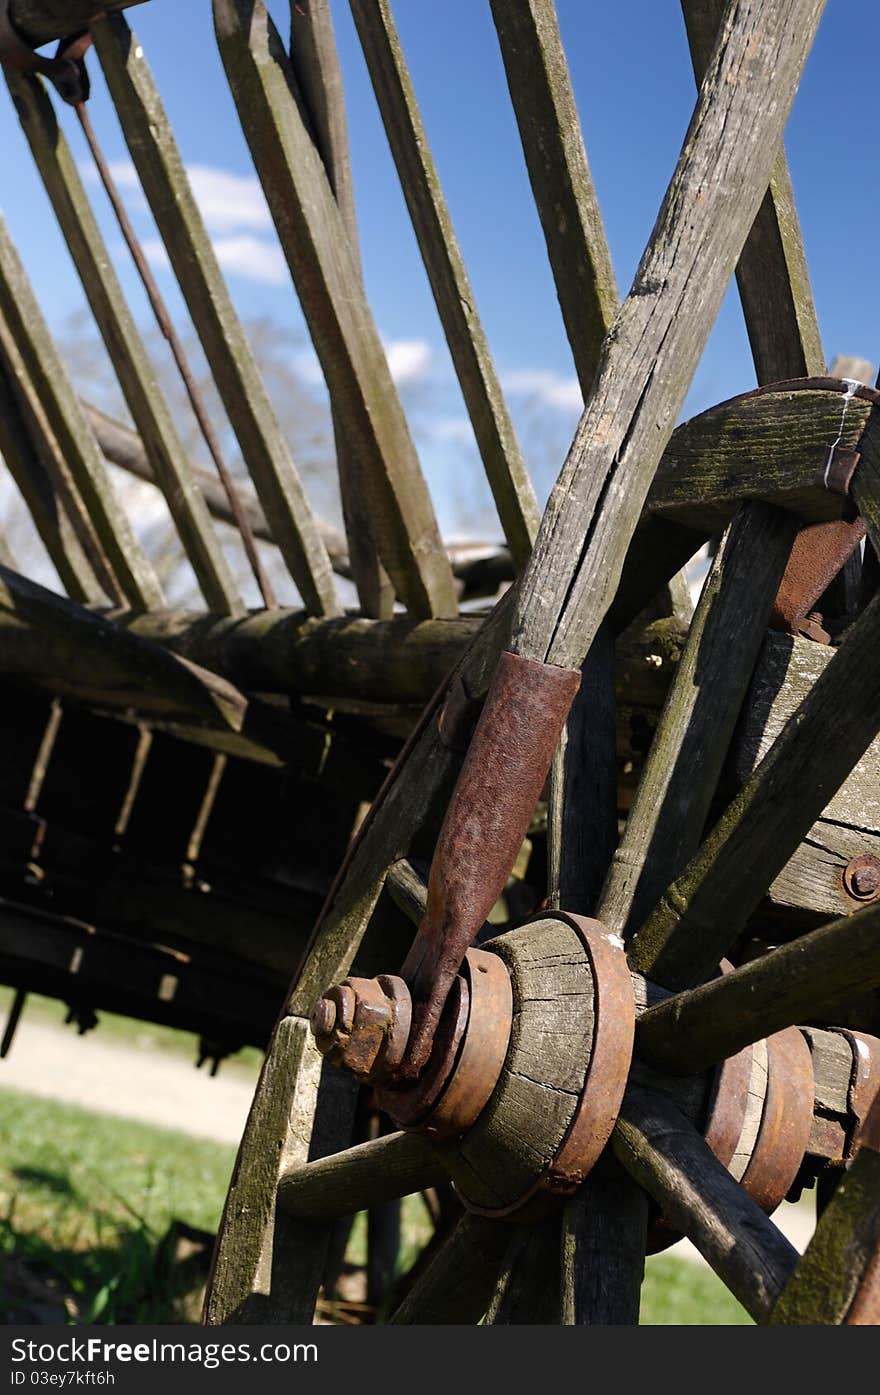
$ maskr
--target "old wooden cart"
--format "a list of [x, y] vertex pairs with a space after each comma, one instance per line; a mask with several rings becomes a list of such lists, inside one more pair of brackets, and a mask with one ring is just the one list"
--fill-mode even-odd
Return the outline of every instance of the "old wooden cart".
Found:
[[[117, 4], [45, 61], [33, 47], [93, 18], [93, 1], [5, 0], [0, 40], [15, 105], [128, 403], [136, 434], [75, 397], [5, 227], [0, 223], [0, 447], [68, 596], [51, 594], [6, 565], [0, 573], [5, 758], [0, 963], [6, 981], [62, 996], [84, 1026], [101, 1005], [195, 1029], [215, 1056], [250, 1041], [268, 1048], [218, 1236], [206, 1321], [310, 1321], [347, 1216], [439, 1187], [438, 1234], [398, 1290], [393, 1322], [635, 1322], [645, 1254], [686, 1233], [757, 1321], [870, 1324], [880, 1319], [880, 1066], [876, 990], [880, 982], [880, 663], [880, 395], [825, 371], [781, 137], [823, 0], [683, 0], [700, 98], [633, 290], [619, 304], [551, 0], [489, 0], [548, 253], [586, 408], [542, 520], [510, 422], [432, 160], [388, 0], [352, 0], [359, 37], [507, 544], [475, 567], [447, 554], [362, 284], [339, 73], [327, 0], [291, 5], [292, 44], [284, 44], [261, 0], [213, 0], [214, 23], [227, 78], [330, 392], [347, 537], [340, 542], [314, 519], [215, 260], [143, 50]], [[88, 116], [84, 55], [92, 45], [254, 487], [232, 483], [155, 283], [139, 257], [149, 296], [182, 370], [222, 483], [190, 466], [122, 295], [44, 77], [76, 111], [132, 252], [140, 254]], [[163, 492], [207, 609], [173, 612], [112, 489], [108, 461], [153, 479]], [[760, 388], [673, 429], [722, 296], [736, 271]], [[768, 1217], [784, 1197], [816, 1182], [823, 1213], [802, 1259]], [[216, 520], [235, 522], [265, 605], [246, 613], [217, 537]], [[277, 607], [254, 539], [278, 549], [303, 598], [300, 612]], [[693, 616], [675, 578], [707, 539], [718, 544]], [[460, 599], [514, 583], [490, 613], [460, 614]], [[353, 576], [361, 610], [342, 614], [333, 570]], [[371, 1269], [379, 1274], [388, 1232], [371, 1230]]]

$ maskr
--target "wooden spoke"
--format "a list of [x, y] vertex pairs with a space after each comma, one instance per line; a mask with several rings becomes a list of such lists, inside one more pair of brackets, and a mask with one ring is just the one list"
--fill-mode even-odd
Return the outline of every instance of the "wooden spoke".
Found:
[[[15, 383], [21, 388], [21, 378], [9, 377], [4, 360], [12, 342], [0, 321], [0, 453], [28, 509], [40, 538], [69, 596], [75, 600], [96, 602], [104, 599], [102, 585], [85, 546], [80, 542], [71, 513], [77, 514], [77, 508], [69, 509], [70, 492], [63, 489], [64, 477], [60, 469], [50, 472], [37, 448], [15, 390]], [[40, 432], [43, 441], [49, 441], [50, 434], [43, 418], [45, 429]]]
[[558, 1324], [560, 1320], [561, 1250], [560, 1235], [561, 1217], [555, 1212], [540, 1224], [521, 1226], [515, 1231], [507, 1248], [491, 1302], [485, 1316], [486, 1325], [521, 1325]]
[[[613, 598], [632, 533], [699, 356], [765, 190], [790, 103], [775, 99], [795, 86], [823, 8], [816, 0], [794, 0], [775, 9], [771, 19], [763, 6], [728, 9], [679, 163], [631, 293], [622, 307], [569, 455], [548, 506], [523, 583], [512, 633], [516, 654], [569, 667], [581, 662]], [[733, 81], [747, 50], [754, 53], [748, 85]], [[723, 129], [725, 178], [717, 177]], [[662, 344], [664, 372], [654, 372]]]
[[490, 0], [535, 202], [541, 221], [559, 301], [582, 392], [586, 398], [593, 383], [602, 345], [620, 305], [612, 264], [581, 133], [579, 119], [553, 4], [540, 0]]
[[508, 545], [518, 571], [529, 557], [541, 514], [496, 374], [471, 287], [436, 170], [388, 0], [353, 0], [351, 7], [389, 143], [477, 443]]
[[[344, 94], [333, 28], [329, 0], [312, 0], [307, 9], [290, 0], [291, 28], [290, 60], [307, 113], [310, 130], [342, 218], [352, 256], [352, 264], [362, 282], [358, 233], [351, 168]], [[359, 482], [357, 433], [347, 433], [344, 415], [336, 414], [334, 424], [341, 498], [352, 571], [364, 615], [384, 617], [392, 613], [394, 598], [393, 586], [380, 561], [375, 546], [371, 516]]]
[[[767, 190], [742, 251], [736, 276], [758, 380], [762, 384], [824, 373], [825, 362], [790, 177], [784, 151], [781, 145]], [[697, 84], [703, 80], [725, 10], [724, 0], [681, 0]]]
[[156, 382], [154, 370], [121, 289], [74, 160], [56, 118], [51, 101], [41, 80], [9, 70], [5, 77], [19, 117], [134, 420], [207, 605], [220, 612], [241, 614], [245, 610], [213, 529], [206, 504], [197, 487], [169, 411]]
[[489, 1307], [502, 1263], [511, 1240], [511, 1228], [503, 1223], [467, 1214], [460, 1221], [390, 1319], [394, 1325], [444, 1325], [480, 1322]]
[[291, 64], [262, 0], [253, 6], [241, 0], [214, 0], [214, 17], [220, 50], [248, 143], [286, 256], [339, 419], [344, 417], [347, 441], [357, 440], [361, 485], [374, 521], [373, 537], [397, 593], [413, 613], [423, 616], [455, 614], [456, 606], [451, 573], [416, 453], [350, 248], [342, 217], [298, 103]]
[[[92, 565], [102, 566], [102, 583], [112, 599], [126, 602], [137, 610], [163, 605], [162, 592], [154, 572], [117, 501], [98, 447], [82, 416], [79, 405], [4, 221], [0, 218], [0, 315], [20, 357], [20, 370], [26, 376], [21, 389], [38, 397], [41, 417], [49, 434], [41, 441], [43, 460], [59, 454], [84, 509], [83, 525], [95, 541], [90, 549]], [[15, 366], [5, 351], [6, 373], [15, 375]]]
[[418, 1134], [394, 1133], [356, 1146], [344, 1152], [312, 1162], [282, 1175], [279, 1182], [278, 1204], [296, 1218], [313, 1222], [327, 1221], [441, 1184], [447, 1180], [447, 1173], [427, 1139]]
[[880, 904], [873, 904], [786, 944], [722, 977], [675, 995], [648, 1009], [638, 1022], [638, 1052], [660, 1069], [684, 1073], [695, 1072], [734, 1054], [747, 1045], [799, 1021], [834, 1020], [835, 1009], [847, 999], [880, 986]]
[[798, 1253], [714, 1156], [702, 1138], [669, 1098], [630, 1086], [613, 1137], [614, 1156], [659, 1204], [666, 1219], [690, 1238], [701, 1254], [756, 1321], [765, 1321], [797, 1263]]
[[249, 344], [233, 306], [192, 192], [170, 125], [140, 44], [135, 41], [123, 15], [111, 15], [91, 26], [94, 43], [133, 160], [232, 425], [278, 545], [308, 609], [318, 615], [339, 613], [330, 566], [291, 456], [274, 415]]
[[561, 1321], [566, 1325], [636, 1325], [639, 1319], [640, 1291], [644, 1268], [649, 1203], [647, 1193], [625, 1173], [606, 1170], [589, 1178], [580, 1193], [566, 1205], [562, 1237], [562, 1304]]
[[616, 851], [598, 915], [608, 926], [628, 939], [651, 911], [665, 886], [677, 875], [698, 846], [723, 763], [791, 547], [795, 526], [793, 519], [770, 507], [757, 504], [742, 508], [722, 542], [702, 592], [625, 831]]
[[635, 967], [670, 988], [688, 987], [714, 974], [719, 962], [736, 941], [750, 913], [880, 728], [880, 665], [876, 662], [880, 635], [880, 602], [876, 598], [849, 629], [843, 643], [762, 761], [634, 939], [630, 954]]

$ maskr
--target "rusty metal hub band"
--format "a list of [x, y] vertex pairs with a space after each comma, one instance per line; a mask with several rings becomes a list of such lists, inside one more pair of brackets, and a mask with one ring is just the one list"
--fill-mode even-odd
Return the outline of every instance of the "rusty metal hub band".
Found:
[[[526, 1205], [542, 1196], [571, 1194], [583, 1183], [606, 1146], [617, 1118], [630, 1068], [634, 1035], [635, 1009], [632, 982], [621, 941], [592, 919], [561, 913], [546, 913], [493, 942], [491, 947], [507, 964], [513, 987], [513, 1030], [506, 1060], [492, 1096], [473, 1128], [443, 1155], [465, 1206], [480, 1215], [527, 1219]], [[540, 1120], [544, 1136], [536, 1138], [535, 1121]]]

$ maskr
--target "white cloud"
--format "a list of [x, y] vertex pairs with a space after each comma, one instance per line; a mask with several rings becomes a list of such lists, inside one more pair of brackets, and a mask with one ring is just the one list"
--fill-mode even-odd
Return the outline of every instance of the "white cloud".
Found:
[[473, 445], [475, 439], [473, 430], [470, 420], [466, 417], [451, 417], [434, 420], [430, 426], [430, 434], [434, 439], [460, 445]]
[[192, 163], [187, 169], [195, 197], [207, 225], [212, 232], [224, 232], [242, 228], [265, 230], [272, 226], [270, 213], [259, 181], [254, 176], [243, 176], [211, 166]]
[[214, 238], [212, 243], [220, 265], [228, 272], [250, 280], [281, 286], [286, 282], [288, 274], [285, 258], [279, 246], [248, 234], [240, 234], [234, 236]]
[[[272, 226], [270, 212], [257, 177], [240, 175], [217, 167], [195, 163], [186, 167], [193, 193], [208, 230], [213, 233], [227, 233], [237, 229], [268, 230]], [[124, 159], [110, 162], [110, 172], [120, 190], [139, 194], [138, 206], [146, 207], [134, 162]], [[84, 179], [91, 184], [99, 184], [98, 170], [92, 161], [86, 161], [80, 167]]]
[[[275, 285], [283, 285], [287, 277], [287, 268], [283, 254], [277, 245], [247, 234], [214, 238], [212, 244], [220, 266], [228, 273], [249, 280]], [[167, 269], [170, 264], [167, 251], [159, 238], [149, 238], [142, 243], [145, 253], [154, 268]]]
[[433, 355], [429, 344], [422, 340], [411, 340], [402, 339], [387, 341], [384, 346], [389, 367], [393, 381], [399, 386], [424, 380], [430, 371]]
[[543, 406], [567, 412], [580, 412], [583, 408], [583, 400], [578, 379], [574, 376], [567, 377], [547, 370], [526, 370], [512, 372], [503, 376], [502, 387], [512, 395], [535, 397]]

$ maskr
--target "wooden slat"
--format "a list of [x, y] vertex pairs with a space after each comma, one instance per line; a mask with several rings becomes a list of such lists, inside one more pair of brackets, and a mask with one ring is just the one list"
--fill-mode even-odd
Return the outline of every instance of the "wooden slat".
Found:
[[4, 221], [0, 217], [0, 310], [11, 332], [65, 462], [83, 500], [95, 532], [123, 595], [133, 607], [144, 609], [163, 604], [160, 586], [113, 492], [102, 457], [82, 415], [77, 400]]
[[578, 114], [552, 0], [490, 0], [535, 202], [541, 221], [561, 309], [582, 392], [586, 399], [593, 382], [603, 341], [620, 305], [614, 272], [583, 143]]
[[358, 1145], [344, 1152], [284, 1172], [279, 1180], [278, 1204], [297, 1218], [315, 1223], [328, 1221], [447, 1182], [447, 1174], [425, 1137], [418, 1134], [396, 1132]]
[[133, 418], [207, 605], [221, 612], [242, 614], [243, 603], [219, 544], [205, 503], [193, 479], [188, 460], [118, 280], [75, 163], [42, 80], [8, 70], [5, 77], [16, 109]]
[[751, 912], [880, 729], [880, 600], [878, 596], [849, 629], [841, 645], [776, 741], [632, 942], [629, 955], [635, 967], [670, 988], [687, 987], [714, 973], [720, 960], [735, 943]]
[[[354, 267], [363, 281], [351, 168], [343, 84], [337, 53], [329, 0], [312, 0], [306, 9], [293, 0], [290, 5], [291, 27], [290, 58], [305, 109], [310, 131], [345, 226]], [[344, 416], [333, 418], [340, 492], [353, 578], [363, 614], [384, 619], [392, 613], [395, 592], [374, 547], [371, 513], [359, 484], [358, 441], [347, 436]]]
[[561, 1322], [566, 1325], [638, 1325], [641, 1283], [643, 1278], [649, 1208], [648, 1195], [621, 1170], [600, 1168], [588, 1180], [577, 1196], [566, 1204], [562, 1232], [562, 1293]]
[[[717, 311], [768, 182], [773, 158], [823, 6], [821, 0], [789, 0], [773, 7], [753, 1], [729, 8], [678, 165], [631, 291], [620, 312], [565, 466], [553, 491], [523, 583], [513, 631], [513, 648], [521, 656], [568, 666], [580, 663], [614, 596], [629, 541]], [[736, 80], [748, 53], [749, 84]]]
[[86, 554], [77, 537], [55, 479], [46, 467], [26, 423], [5, 365], [3, 347], [11, 342], [0, 327], [0, 453], [21, 494], [40, 537], [66, 591], [74, 600], [95, 602], [103, 598], [102, 587]]
[[479, 1323], [490, 1304], [500, 1268], [511, 1239], [511, 1226], [467, 1213], [458, 1223], [389, 1321], [394, 1325], [446, 1325]]
[[283, 45], [262, 0], [215, 0], [214, 15], [220, 51], [248, 141], [339, 420], [344, 422], [346, 439], [357, 446], [363, 487], [374, 522], [374, 539], [399, 598], [418, 616], [455, 614], [452, 579], [430, 498], [377, 331], [353, 259], [342, 217], [298, 103], [295, 77]]
[[277, 710], [251, 700], [226, 681], [123, 629], [13, 572], [0, 568], [0, 669], [7, 676], [50, 693], [131, 718], [135, 716], [189, 732], [192, 738], [275, 763], [290, 744], [289, 724]]
[[[742, 251], [736, 275], [759, 383], [823, 374], [825, 362], [791, 182], [784, 149], [780, 146], [767, 190]], [[725, 0], [681, 0], [697, 84], [702, 81], [724, 13]]]
[[627, 1092], [612, 1139], [615, 1156], [661, 1207], [663, 1215], [674, 1228], [686, 1234], [735, 1297], [757, 1321], [765, 1319], [798, 1263], [797, 1251], [714, 1156], [702, 1138], [668, 1097], [631, 1086]]
[[389, 0], [354, 0], [351, 7], [394, 161], [485, 470], [510, 550], [518, 571], [527, 561], [538, 526], [540, 510], [502, 393], [428, 141], [395, 24]]
[[789, 554], [796, 527], [794, 519], [769, 506], [754, 504], [742, 509], [723, 540], [701, 594], [680, 663], [649, 754], [623, 836], [616, 851], [598, 916], [615, 933], [630, 939], [673, 878], [678, 875], [699, 844], [724, 761]]
[[9, 0], [9, 14], [17, 29], [27, 43], [34, 47], [68, 36], [87, 26], [98, 13], [121, 10], [146, 1], [144, 0], [85, 0]]
[[637, 1022], [638, 1052], [659, 1069], [682, 1073], [696, 1072], [730, 1056], [755, 1041], [802, 1021], [833, 1020], [837, 1007], [851, 997], [880, 985], [880, 904], [872, 904], [835, 921], [707, 983], [668, 998], [647, 1010]]
[[193, 195], [173, 133], [143, 53], [122, 15], [110, 16], [92, 25], [94, 42], [130, 152], [224, 404], [278, 545], [307, 607], [315, 614], [336, 614], [339, 610], [330, 566], [290, 453], [275, 417], [246, 336], [234, 308]]

